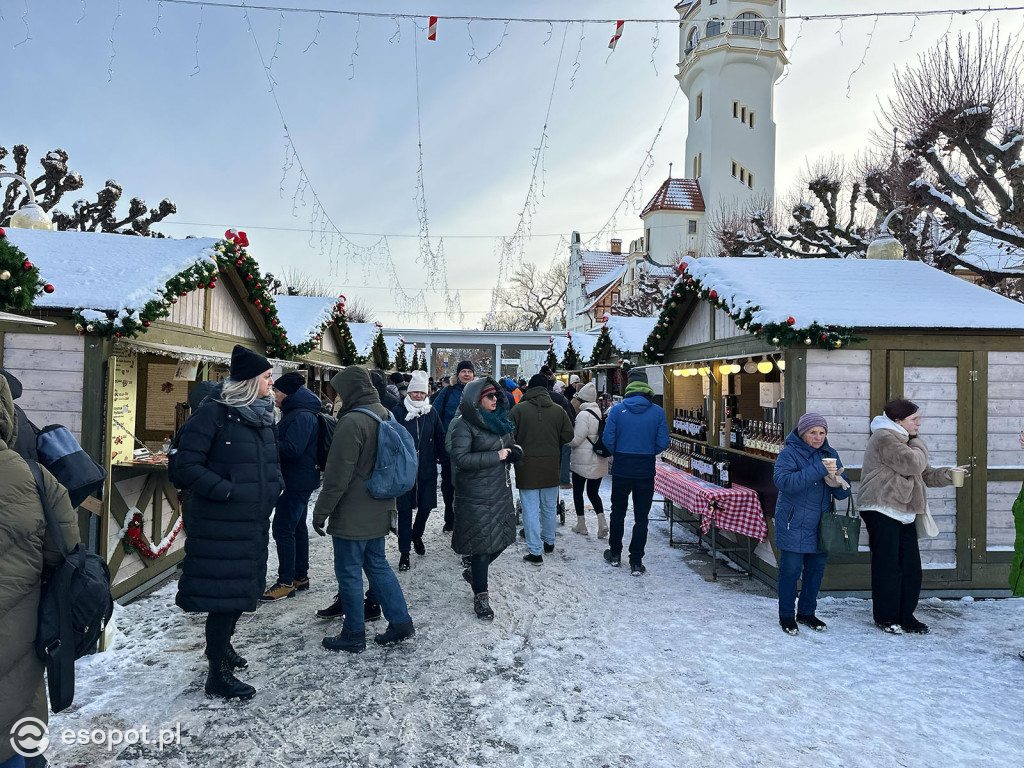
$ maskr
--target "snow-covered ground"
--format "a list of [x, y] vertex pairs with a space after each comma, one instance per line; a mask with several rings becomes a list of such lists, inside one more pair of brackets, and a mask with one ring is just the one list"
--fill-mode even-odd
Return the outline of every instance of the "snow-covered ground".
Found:
[[[174, 582], [119, 611], [116, 649], [79, 661], [76, 702], [70, 711], [51, 716], [52, 766], [303, 766], [925, 766], [1024, 766], [1024, 735], [1019, 716], [1024, 687], [1024, 601], [924, 601], [917, 615], [933, 628], [929, 636], [890, 636], [875, 630], [866, 600], [826, 598], [818, 606], [829, 631], [789, 637], [779, 630], [775, 600], [762, 588], [741, 578], [708, 583], [689, 548], [668, 546], [667, 523], [652, 523], [644, 578], [606, 566], [592, 515], [589, 538], [572, 533], [567, 525], [558, 529], [557, 550], [540, 568], [523, 563], [521, 540], [495, 563], [490, 577], [494, 622], [477, 620], [459, 562], [440, 532], [441, 514], [434, 512], [425, 539], [427, 554], [399, 575], [416, 625], [415, 639], [386, 650], [371, 643], [360, 656], [324, 651], [320, 638], [340, 631], [340, 623], [318, 620], [313, 611], [330, 603], [335, 592], [329, 541], [312, 535], [311, 591], [243, 616], [233, 644], [250, 662], [238, 675], [259, 690], [251, 702], [226, 702], [204, 695], [203, 616], [188, 616], [174, 606]], [[175, 728], [180, 724], [181, 744], [164, 747], [61, 744], [61, 729]], [[397, 568], [396, 539], [389, 538], [389, 553]], [[382, 630], [384, 621], [368, 624], [368, 634]]]

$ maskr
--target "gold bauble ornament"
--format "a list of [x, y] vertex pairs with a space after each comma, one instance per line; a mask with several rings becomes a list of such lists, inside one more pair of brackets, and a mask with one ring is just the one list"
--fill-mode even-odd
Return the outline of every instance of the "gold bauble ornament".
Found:
[[5, 281], [9, 279], [10, 279], [11, 275], [10, 271], [6, 270], [3, 270], [0, 274], [0, 280], [4, 280]]

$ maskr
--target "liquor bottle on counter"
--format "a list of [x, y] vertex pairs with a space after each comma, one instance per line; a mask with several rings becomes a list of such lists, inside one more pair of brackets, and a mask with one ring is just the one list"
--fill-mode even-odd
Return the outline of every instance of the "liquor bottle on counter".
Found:
[[720, 462], [717, 465], [719, 478], [718, 483], [722, 488], [731, 488], [732, 484], [730, 474], [730, 463], [727, 456], [722, 455]]

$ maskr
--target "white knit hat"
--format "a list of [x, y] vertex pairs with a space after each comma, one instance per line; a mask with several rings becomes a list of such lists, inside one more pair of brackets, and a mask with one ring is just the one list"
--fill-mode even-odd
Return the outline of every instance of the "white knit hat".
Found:
[[570, 385], [574, 385], [580, 383], [581, 379], [578, 374], [571, 374], [569, 381]]
[[596, 402], [597, 398], [597, 390], [595, 385], [592, 381], [585, 385], [577, 392], [576, 397], [583, 402]]
[[408, 392], [417, 392], [428, 393], [429, 391], [428, 375], [426, 371], [418, 370], [411, 372], [411, 380], [408, 386]]

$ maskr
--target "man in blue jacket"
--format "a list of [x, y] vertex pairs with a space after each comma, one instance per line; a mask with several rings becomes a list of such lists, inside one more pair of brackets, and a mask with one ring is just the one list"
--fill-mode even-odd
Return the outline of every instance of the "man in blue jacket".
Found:
[[285, 489], [277, 501], [272, 530], [279, 558], [278, 580], [260, 597], [261, 601], [274, 601], [294, 596], [296, 592], [308, 590], [309, 548], [308, 530], [306, 523], [308, 502], [313, 491], [320, 486], [321, 478], [316, 462], [319, 428], [318, 415], [321, 405], [319, 398], [305, 386], [303, 374], [289, 371], [274, 382], [274, 398], [283, 415], [278, 425], [278, 446]]
[[648, 384], [643, 371], [634, 369], [630, 372], [624, 400], [609, 411], [602, 439], [613, 455], [612, 466], [611, 514], [608, 549], [604, 553], [604, 558], [611, 566], [620, 566], [625, 516], [631, 493], [633, 506], [634, 522], [629, 549], [631, 575], [641, 576], [646, 570], [642, 562], [648, 534], [648, 521], [654, 493], [655, 463], [657, 455], [669, 447], [670, 439], [664, 410], [653, 402], [654, 392]]
[[[443, 433], [447, 434], [448, 427], [458, 412], [463, 390], [475, 377], [474, 366], [469, 360], [458, 362], [456, 383], [444, 388], [435, 400], [432, 407], [440, 416]], [[443, 448], [439, 453], [441, 470], [441, 490], [444, 503], [444, 532], [449, 533], [453, 531], [454, 521], [453, 501], [454, 497], [451, 462]]]

